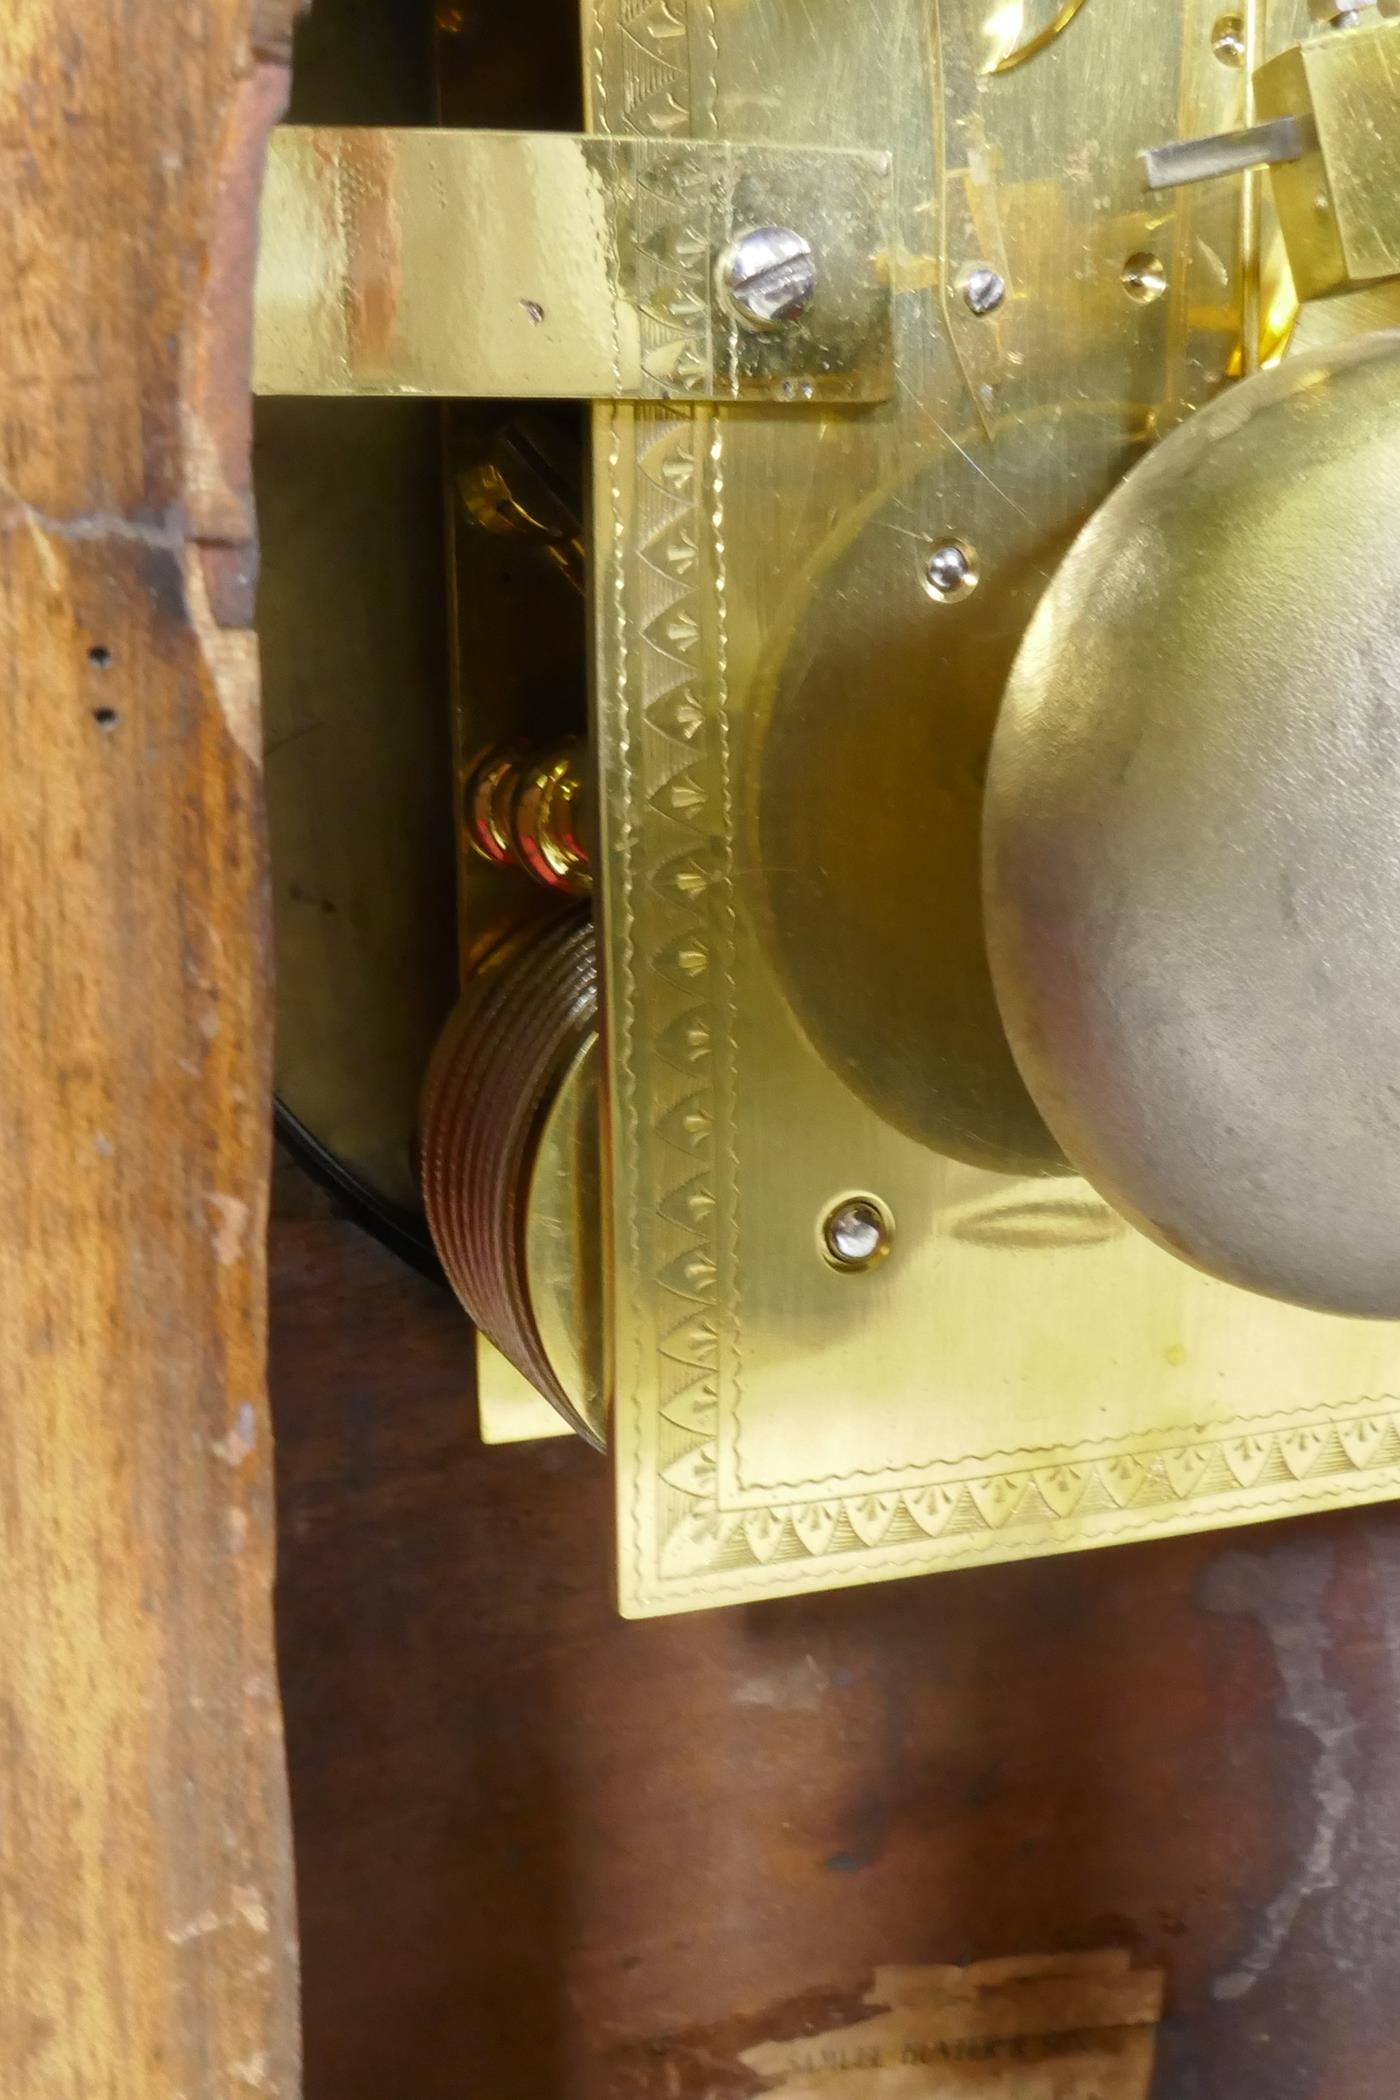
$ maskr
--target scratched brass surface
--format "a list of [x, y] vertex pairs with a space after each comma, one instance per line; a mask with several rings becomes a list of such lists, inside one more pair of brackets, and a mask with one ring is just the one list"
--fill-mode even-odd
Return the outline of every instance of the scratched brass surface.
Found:
[[[604, 794], [601, 862], [612, 1237], [610, 1300], [621, 1602], [632, 1615], [683, 1609], [1378, 1499], [1400, 1490], [1398, 1331], [1287, 1309], [1201, 1276], [1130, 1229], [1058, 1163], [1004, 1053], [985, 976], [976, 874], [981, 779], [1001, 684], [1036, 598], [1073, 533], [1146, 448], [1256, 361], [1263, 315], [1239, 259], [1264, 253], [1258, 183], [1234, 180], [1152, 199], [1140, 189], [1139, 149], [1242, 122], [1247, 75], [1212, 50], [1219, 5], [1093, 0], [1074, 11], [930, 0], [588, 0], [590, 123], [613, 134], [747, 135], [894, 149], [896, 394], [887, 406], [858, 412], [595, 410], [596, 728]], [[890, 1258], [855, 1275], [822, 1259], [819, 1228], [833, 1202], [856, 1191], [879, 1196], [896, 1221]], [[949, 537], [976, 551], [977, 589], [941, 603], [923, 587], [927, 551]], [[1244, 9], [1252, 63], [1308, 29], [1301, 1]], [[969, 262], [993, 264], [1010, 288], [998, 315], [975, 319], [958, 290]]]
[[1290, 358], [1318, 350], [1337, 347], [1371, 331], [1400, 329], [1400, 276], [1383, 284], [1326, 299], [1308, 302], [1300, 311], [1289, 336], [1286, 353]]
[[[876, 401], [889, 393], [889, 281], [877, 264], [888, 243], [888, 156], [820, 146], [801, 152], [654, 136], [606, 140], [545, 133], [282, 126], [270, 140], [255, 298], [254, 388], [262, 394], [439, 395], [457, 397]], [[723, 306], [717, 275], [731, 242], [758, 221], [803, 224], [820, 270], [817, 292], [798, 324], [767, 336], [742, 329]], [[656, 238], [683, 221], [686, 231], [680, 259]]]
[[[1400, 335], [1379, 330], [1341, 347], [1295, 353], [1178, 429], [1096, 514], [1038, 607], [1002, 704], [987, 787], [986, 886], [989, 942], [1003, 1015], [1029, 1085], [1069, 1155], [1122, 1216], [1209, 1272], [1293, 1303], [1394, 1321], [1400, 1314], [1400, 1132], [1393, 1107], [1400, 1059], [1400, 722]], [[1364, 519], [1367, 557], [1314, 588], [1315, 552], [1352, 534]]]
[[501, 1353], [478, 1336], [476, 1344], [478, 1428], [482, 1443], [491, 1447], [574, 1437], [576, 1433], [557, 1410]]

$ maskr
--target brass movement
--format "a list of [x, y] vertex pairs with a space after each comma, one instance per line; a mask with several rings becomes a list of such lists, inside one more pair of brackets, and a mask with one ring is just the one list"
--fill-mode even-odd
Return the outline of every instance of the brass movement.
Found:
[[[1376, 1500], [1400, 1493], [1400, 1300], [1390, 1095], [1400, 654], [1387, 622], [1397, 556], [1400, 275], [1400, 22], [1368, 7], [1317, 19], [1307, 0], [1182, 0], [867, 0], [583, 0], [586, 136], [462, 132], [386, 134], [283, 134], [259, 295], [258, 384], [267, 390], [447, 396], [463, 1013], [481, 1013], [508, 954], [542, 954], [591, 894], [600, 1008], [535, 1049], [555, 1092], [524, 1103], [494, 1225], [513, 1253], [484, 1294], [454, 1270], [466, 1303], [515, 1368], [483, 1344], [483, 1405], [493, 1437], [537, 1433], [519, 1371], [610, 1453], [616, 1477], [619, 1604], [631, 1616], [687, 1610]], [[586, 400], [589, 470], [562, 496], [496, 401]], [[435, 1224], [450, 1252], [463, 1191], [451, 1112], [432, 1119]], [[587, 715], [548, 643], [587, 603]], [[444, 1050], [429, 1103], [465, 1099]]]

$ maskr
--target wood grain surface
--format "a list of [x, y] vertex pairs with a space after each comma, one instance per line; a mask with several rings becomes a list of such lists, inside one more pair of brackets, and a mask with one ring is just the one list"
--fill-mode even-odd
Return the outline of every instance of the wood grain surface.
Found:
[[580, 1444], [482, 1450], [473, 1429], [467, 1329], [454, 1304], [287, 1176], [272, 1233], [272, 1392], [278, 1431], [282, 1556], [279, 1618], [303, 1914], [308, 2100], [734, 2100], [763, 2091], [771, 2044], [860, 2021], [877, 1969], [1117, 1948], [1166, 1985], [1151, 2100], [1393, 2100], [1400, 2091], [1400, 1909], [1393, 1894], [1400, 1829], [1400, 1510], [1385, 1509], [644, 1624], [614, 1617], [609, 1470]]
[[297, 2092], [296, 1952], [282, 1745], [269, 1604], [273, 1538], [264, 1370], [270, 1024], [248, 451], [250, 269], [263, 138], [285, 95], [290, 0], [13, 0], [0, 11], [0, 1403], [0, 2088], [15, 2100], [232, 2100]]

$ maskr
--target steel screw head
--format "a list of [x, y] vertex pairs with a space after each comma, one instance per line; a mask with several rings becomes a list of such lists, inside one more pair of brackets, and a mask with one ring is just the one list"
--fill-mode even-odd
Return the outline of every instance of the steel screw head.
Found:
[[778, 329], [797, 320], [809, 305], [817, 290], [817, 269], [810, 242], [790, 228], [768, 226], [751, 229], [737, 238], [720, 262], [720, 279], [726, 298], [742, 324], [756, 330]]
[[875, 1266], [889, 1250], [893, 1236], [893, 1223], [885, 1209], [872, 1197], [852, 1197], [839, 1202], [829, 1213], [822, 1228], [823, 1251], [832, 1266], [848, 1271], [861, 1271]]
[[1004, 303], [1007, 289], [1004, 278], [990, 266], [978, 265], [968, 272], [963, 283], [963, 294], [966, 305], [975, 316], [984, 317], [996, 312]]
[[926, 556], [923, 570], [925, 585], [930, 595], [940, 602], [952, 602], [969, 594], [977, 585], [978, 571], [975, 555], [963, 542], [950, 538], [936, 544]]
[[1232, 68], [1242, 67], [1247, 57], [1247, 32], [1244, 18], [1237, 13], [1221, 15], [1215, 24], [1212, 34], [1212, 49], [1219, 62]]

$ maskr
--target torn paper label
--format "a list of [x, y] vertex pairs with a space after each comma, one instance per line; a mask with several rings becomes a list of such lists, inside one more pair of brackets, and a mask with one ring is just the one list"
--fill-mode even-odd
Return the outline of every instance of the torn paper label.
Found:
[[1163, 1999], [1162, 1973], [1132, 1968], [1126, 1951], [1105, 1950], [1087, 1954], [988, 1961], [968, 1967], [880, 1968], [866, 1997], [872, 2017], [828, 2032], [760, 2044], [744, 2052], [739, 2061], [779, 2100], [1147, 2100]]

